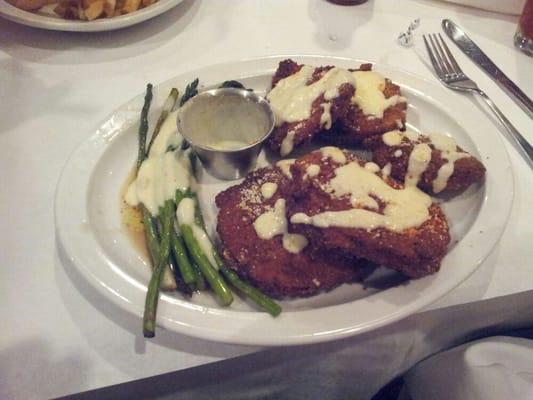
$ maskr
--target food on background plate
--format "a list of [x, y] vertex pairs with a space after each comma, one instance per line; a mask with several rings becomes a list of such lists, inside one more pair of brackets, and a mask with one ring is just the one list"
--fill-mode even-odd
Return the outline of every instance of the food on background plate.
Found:
[[325, 251], [320, 251], [308, 243], [307, 239], [302, 235], [289, 233], [285, 206], [294, 189], [291, 181], [278, 165], [257, 170], [249, 174], [242, 183], [231, 187], [217, 195], [216, 204], [219, 210], [217, 225], [217, 231], [221, 241], [222, 254], [229, 267], [233, 268], [239, 275], [273, 297], [297, 297], [313, 295], [333, 288], [343, 283], [359, 281], [372, 271], [372, 265], [364, 260], [358, 260], [352, 256], [345, 256]]
[[372, 149], [373, 155], [373, 161], [381, 167], [390, 164], [391, 168], [391, 176], [402, 182], [407, 186], [416, 186], [428, 193], [455, 192], [465, 189], [472, 184], [481, 182], [485, 174], [485, 169], [482, 163], [473, 156], [459, 147], [453, 138], [439, 133], [419, 134], [408, 130], [404, 132], [394, 130], [373, 138], [365, 143], [368, 148]]
[[287, 209], [292, 232], [304, 235], [314, 247], [330, 253], [361, 258], [396, 270], [411, 278], [418, 278], [438, 271], [450, 240], [447, 221], [441, 209], [431, 198], [416, 187], [405, 187], [390, 177], [373, 162], [365, 162], [353, 154], [335, 147], [325, 147], [297, 159], [290, 169], [293, 176], [294, 195], [288, 200]]
[[23, 10], [30, 11], [37, 10], [48, 4], [53, 4], [57, 0], [7, 0], [9, 3], [18, 8]]
[[151, 5], [159, 0], [7, 0], [13, 5], [18, 8], [28, 11], [37, 11], [45, 6], [56, 4], [53, 9], [54, 13], [62, 18], [70, 20], [78, 20], [91, 21], [100, 18], [108, 18], [131, 13], [140, 9]]
[[290, 154], [294, 148], [318, 136], [333, 143], [355, 145], [359, 144], [366, 138], [394, 129], [405, 129], [406, 107], [405, 98], [401, 96], [399, 87], [378, 73], [371, 70], [372, 64], [363, 64], [357, 69], [343, 69], [331, 66], [315, 67], [299, 64], [289, 59], [280, 62], [272, 81], [272, 88], [267, 97], [276, 116], [277, 124], [270, 141], [270, 148], [284, 156]]

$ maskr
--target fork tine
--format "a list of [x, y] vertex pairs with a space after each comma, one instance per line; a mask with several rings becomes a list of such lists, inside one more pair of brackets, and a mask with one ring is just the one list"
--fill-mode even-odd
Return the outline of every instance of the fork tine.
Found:
[[434, 69], [440, 79], [443, 74], [443, 72], [435, 57], [435, 56], [426, 38], [426, 35], [423, 35], [423, 39], [429, 56]]
[[446, 53], [448, 57], [447, 57], [450, 63], [451, 63], [452, 71], [453, 72], [457, 74], [463, 74], [462, 70], [457, 63], [456, 60], [451, 52], [449, 48], [443, 39], [440, 33], [439, 32], [438, 36]]
[[453, 74], [454, 72], [453, 67], [451, 66], [446, 53], [444, 51], [438, 39], [437, 34], [432, 35], [434, 39], [440, 55], [441, 55], [444, 64], [448, 73]]
[[434, 34], [430, 34], [429, 36], [430, 42], [433, 48], [436, 57], [439, 63], [444, 74], [448, 74], [450, 73], [447, 66], [444, 61], [445, 57], [444, 55], [438, 47], [436, 42], [436, 38]]

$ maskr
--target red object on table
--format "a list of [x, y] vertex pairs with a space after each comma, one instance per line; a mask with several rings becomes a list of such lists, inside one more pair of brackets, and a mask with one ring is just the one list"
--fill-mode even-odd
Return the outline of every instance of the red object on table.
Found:
[[517, 47], [525, 53], [533, 57], [533, 0], [527, 0], [521, 15], [519, 22], [517, 31], [515, 35], [515, 46]]

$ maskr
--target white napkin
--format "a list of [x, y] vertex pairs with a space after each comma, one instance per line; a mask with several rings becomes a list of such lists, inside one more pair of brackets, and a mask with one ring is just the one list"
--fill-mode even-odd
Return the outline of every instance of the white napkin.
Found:
[[445, 1], [457, 4], [466, 6], [473, 7], [485, 10], [509, 14], [520, 15], [523, 9], [526, 0], [443, 0]]
[[466, 344], [428, 358], [415, 366], [404, 377], [411, 400], [502, 400], [506, 399], [527, 400], [533, 399], [533, 340], [508, 337], [493, 337]]

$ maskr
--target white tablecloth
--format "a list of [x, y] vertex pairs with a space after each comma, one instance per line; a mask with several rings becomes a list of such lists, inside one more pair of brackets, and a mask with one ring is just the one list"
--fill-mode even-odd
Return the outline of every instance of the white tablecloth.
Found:
[[[421, 31], [440, 31], [440, 19], [450, 18], [457, 22], [529, 96], [533, 97], [533, 60], [515, 50], [511, 45], [517, 18], [427, 0], [403, 0], [401, 7], [393, 0], [377, 0], [355, 7], [336, 6], [322, 0], [296, 1], [186, 1], [176, 8], [143, 24], [115, 32], [82, 34], [43, 31], [22, 26], [0, 19], [0, 166], [3, 188], [0, 192], [0, 210], [2, 219], [1, 244], [0, 314], [3, 328], [0, 338], [0, 398], [26, 399], [59, 396], [219, 361], [254, 352], [256, 348], [216, 344], [159, 330], [156, 340], [144, 341], [139, 333], [139, 321], [111, 304], [91, 289], [56, 253], [53, 216], [54, 189], [62, 167], [77, 144], [87, 138], [110, 111], [142, 91], [146, 82], [160, 82], [180, 73], [211, 64], [273, 54], [322, 54], [354, 57], [392, 65], [432, 79], [432, 74], [420, 61], [414, 51], [396, 46], [395, 37], [415, 16], [422, 19]], [[508, 295], [516, 296], [533, 289], [533, 255], [532, 236], [533, 174], [513, 147], [506, 143], [515, 171], [515, 200], [508, 226], [500, 243], [475, 275], [431, 308], [439, 308]], [[468, 74], [473, 76], [525, 136], [533, 143], [532, 121], [496, 85], [456, 50], [458, 60]], [[383, 330], [369, 342], [354, 338], [354, 343], [364, 343], [367, 351], [386, 342], [400, 340], [404, 322]], [[408, 362], [400, 357], [396, 363], [380, 363], [374, 374], [384, 376], [392, 365], [396, 369]], [[411, 321], [413, 331], [423, 343], [426, 326]], [[334, 358], [335, 345], [316, 346]], [[358, 357], [345, 357], [357, 369]], [[378, 384], [368, 379], [364, 383], [370, 387]], [[524, 305], [527, 297], [516, 297]]]

